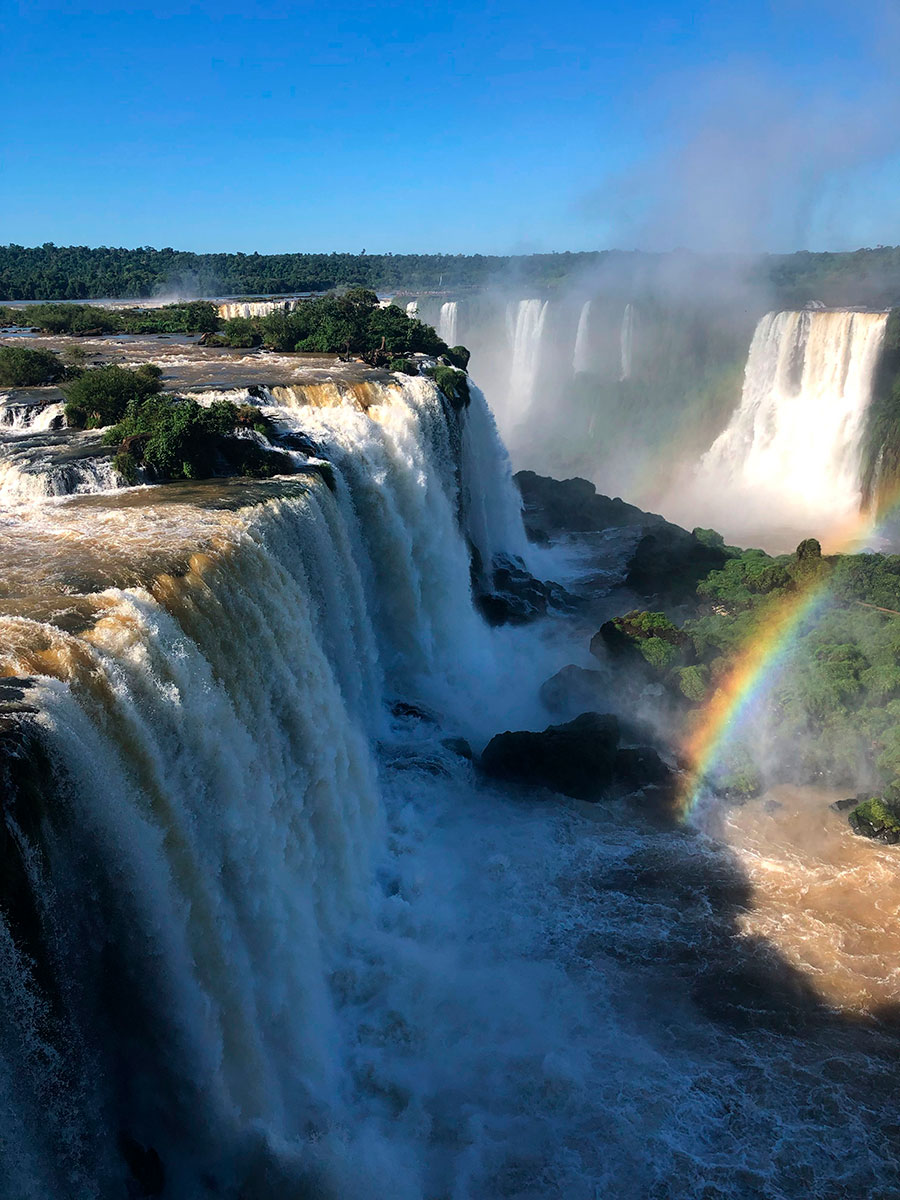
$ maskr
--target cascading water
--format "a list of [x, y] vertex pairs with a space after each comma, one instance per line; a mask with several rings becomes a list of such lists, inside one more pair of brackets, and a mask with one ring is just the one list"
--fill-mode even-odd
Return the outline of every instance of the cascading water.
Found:
[[620, 381], [628, 380], [632, 373], [634, 330], [635, 317], [633, 304], [627, 303], [623, 313], [620, 334]]
[[591, 310], [592, 305], [589, 299], [583, 304], [579, 317], [576, 333], [573, 356], [573, 373], [578, 374], [590, 370], [591, 360], [589, 334]]
[[719, 512], [743, 508], [749, 522], [789, 525], [827, 532], [858, 511], [861, 497], [861, 456], [865, 422], [888, 315], [884, 313], [806, 311], [769, 313], [758, 323], [748, 355], [741, 402], [731, 421], [700, 462], [695, 486], [698, 494], [714, 497]]
[[[340, 1129], [341, 1080], [350, 1074], [339, 1039], [328, 974], [347, 919], [365, 906], [382, 819], [370, 736], [385, 736], [385, 696], [440, 706], [487, 661], [488, 632], [471, 605], [467, 537], [485, 557], [525, 549], [507, 461], [482, 396], [475, 389], [468, 412], [455, 413], [428, 379], [395, 383], [310, 384], [249, 393], [285, 431], [299, 430], [329, 454], [335, 491], [315, 477], [254, 484], [177, 485], [105, 498], [71, 497], [62, 507], [25, 506], [4, 529], [5, 597], [21, 597], [15, 615], [0, 616], [0, 674], [27, 678], [36, 727], [55, 764], [58, 823], [25, 853], [34, 864], [34, 889], [51, 862], [63, 873], [69, 917], [56, 953], [72, 977], [58, 1010], [47, 1016], [36, 1000], [38, 985], [0, 924], [0, 1037], [14, 1069], [47, 1096], [81, 1073], [91, 1076], [43, 1131], [36, 1112], [10, 1090], [18, 1130], [5, 1154], [3, 1198], [119, 1194], [116, 1134], [165, 1147], [172, 1194], [194, 1197], [200, 1168], [223, 1181], [279, 1170], [286, 1180], [353, 1171], [357, 1156]], [[80, 588], [61, 600], [53, 583], [55, 562]], [[363, 1177], [337, 1194], [363, 1196], [373, 1177], [371, 1163]], [[100, 1040], [89, 1069], [84, 1029]], [[114, 1005], [96, 987], [106, 977], [119, 997]], [[301, 1165], [288, 1145], [299, 1135], [305, 1144]], [[34, 590], [38, 562], [48, 597]], [[78, 612], [57, 624], [45, 611]], [[48, 922], [61, 912], [48, 891]], [[197, 393], [202, 404], [222, 395]]]
[[519, 302], [508, 314], [512, 348], [507, 401], [508, 414], [515, 419], [523, 417], [531, 407], [537, 382], [541, 359], [542, 339], [549, 303], [538, 299], [526, 299]]
[[[666, 829], [613, 799], [586, 812], [555, 797], [490, 787], [471, 768], [459, 735], [479, 746], [497, 729], [543, 726], [537, 686], [574, 655], [557, 619], [538, 627], [489, 630], [472, 611], [469, 544], [484, 561], [525, 548], [507, 457], [480, 391], [456, 412], [428, 378], [297, 370], [285, 362], [282, 386], [193, 392], [200, 404], [224, 398], [259, 405], [294, 448], [298, 475], [265, 480], [210, 480], [18, 504], [0, 520], [0, 831], [0, 1197], [5, 1200], [163, 1195], [176, 1200], [271, 1200], [282, 1197], [510, 1200], [643, 1196], [684, 1200], [896, 1194], [894, 1040], [828, 1008], [809, 1034], [719, 1019], [721, 998], [768, 995], [769, 976], [758, 974], [759, 937], [784, 936], [782, 889], [755, 913], [733, 863], [702, 833]], [[772, 843], [761, 838], [746, 809], [750, 851], [765, 889]], [[805, 911], [791, 961], [814, 975], [805, 947], [819, 925]], [[807, 906], [824, 865], [812, 854], [796, 889]], [[879, 886], [890, 887], [893, 847], [884, 847]]]
[[442, 304], [439, 317], [438, 328], [439, 337], [449, 346], [454, 348], [458, 343], [458, 301], [448, 301]]
[[291, 312], [301, 301], [294, 299], [274, 300], [239, 302], [224, 302], [218, 305], [218, 314], [221, 319], [228, 320], [236, 318], [251, 318], [265, 316], [276, 311]]

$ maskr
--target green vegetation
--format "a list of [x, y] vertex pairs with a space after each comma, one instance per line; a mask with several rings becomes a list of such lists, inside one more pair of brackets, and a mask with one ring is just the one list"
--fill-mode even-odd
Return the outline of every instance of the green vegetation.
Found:
[[257, 323], [247, 318], [237, 317], [225, 321], [221, 333], [211, 340], [216, 344], [237, 348], [251, 348], [261, 345], [262, 339]]
[[395, 305], [380, 307], [375, 293], [363, 288], [353, 288], [340, 295], [327, 296], [303, 302], [290, 312], [278, 311], [250, 321], [251, 326], [260, 333], [263, 345], [274, 350], [359, 355], [372, 365], [388, 367], [395, 359], [407, 359], [413, 353], [423, 353], [436, 356], [447, 354], [448, 348], [431, 327], [407, 315], [404, 310]]
[[[210, 295], [269, 295], [321, 292], [338, 287], [357, 286], [388, 292], [398, 289], [429, 290], [480, 287], [514, 271], [524, 287], [551, 290], [572, 279], [596, 270], [628, 287], [651, 274], [660, 265], [661, 255], [615, 251], [539, 254], [515, 257], [474, 255], [260, 254], [198, 254], [172, 249], [59, 246], [49, 243], [29, 248], [13, 244], [0, 247], [0, 300], [82, 300], [92, 297], [142, 298], [181, 292]], [[791, 308], [819, 299], [830, 305], [864, 305], [884, 308], [900, 303], [900, 247], [880, 247], [845, 253], [808, 253], [762, 256], [745, 264], [749, 283], [760, 285], [759, 294], [774, 296], [774, 305]], [[717, 271], [717, 259], [683, 253], [670, 259], [683, 274]]]
[[900, 308], [893, 308], [887, 319], [882, 353], [876, 374], [873, 391], [873, 400], [868, 409], [864, 449], [863, 495], [866, 504], [878, 505], [879, 496], [890, 498], [900, 482]]
[[458, 410], [467, 406], [470, 402], [469, 380], [465, 372], [455, 368], [439, 364], [435, 367], [426, 369], [424, 373], [432, 377], [437, 385], [450, 402], [452, 406]]
[[848, 818], [851, 825], [857, 832], [884, 840], [897, 841], [900, 837], [900, 802], [874, 797], [863, 802], [851, 811]]
[[292, 471], [288, 455], [262, 447], [256, 439], [236, 436], [241, 429], [252, 428], [264, 433], [268, 427], [260, 414], [250, 406], [239, 407], [228, 401], [218, 401], [205, 408], [190, 398], [161, 394], [132, 398], [121, 421], [106, 432], [104, 442], [119, 447], [113, 465], [130, 484], [136, 482], [139, 468], [149, 469], [152, 478], [160, 481], [187, 478], [202, 478], [217, 474], [234, 474], [264, 477]]
[[[806, 539], [794, 554], [772, 557], [759, 550], [726, 548], [730, 556], [722, 569], [713, 571], [697, 586], [692, 615], [678, 626], [663, 613], [630, 613], [603, 626], [603, 642], [617, 654], [639, 655], [689, 725], [695, 708], [709, 700], [743, 648], [765, 633], [782, 605], [813, 594], [822, 598], [801, 621], [786, 645], [779, 669], [771, 675], [765, 698], [770, 755], [794, 782], [826, 780], [840, 786], [862, 783], [889, 798], [895, 790], [900, 812], [900, 555], [867, 554], [823, 556], [816, 539]], [[726, 791], [747, 795], [757, 786], [752, 745], [736, 740], [725, 757], [716, 782]], [[694, 531], [711, 544], [722, 541], [710, 531]]]
[[0, 387], [19, 387], [42, 386], [55, 383], [64, 377], [66, 368], [58, 356], [48, 351], [17, 346], [0, 346]]
[[133, 370], [111, 365], [85, 371], [65, 386], [66, 399], [65, 412], [67, 423], [81, 429], [109, 426], [122, 419], [130, 404], [141, 401], [161, 391], [161, 369], [154, 365], [148, 364]]
[[216, 306], [207, 302], [195, 301], [147, 309], [134, 308], [124, 309], [105, 308], [96, 305], [52, 303], [28, 305], [20, 308], [0, 307], [0, 325], [35, 328], [45, 334], [78, 336], [99, 335], [110, 333], [153, 334], [191, 334], [211, 332], [218, 328], [219, 320]]
[[[208, 344], [236, 348], [264, 347], [281, 352], [304, 352], [358, 356], [371, 365], [388, 368], [395, 361], [405, 364], [397, 369], [416, 374], [410, 356], [417, 353], [440, 357], [464, 370], [470, 354], [465, 347], [448, 348], [431, 326], [411, 317], [397, 305], [381, 306], [375, 293], [363, 288], [351, 288], [342, 293], [307, 300], [289, 312], [279, 310], [260, 318], [237, 317], [221, 322], [214, 305], [201, 301], [149, 309], [108, 309], [82, 304], [42, 304], [0, 309], [0, 320], [37, 329], [48, 334], [82, 335], [112, 333], [204, 333]], [[440, 368], [454, 373], [444, 376], [455, 403], [467, 403], [467, 384], [458, 381], [453, 367]]]

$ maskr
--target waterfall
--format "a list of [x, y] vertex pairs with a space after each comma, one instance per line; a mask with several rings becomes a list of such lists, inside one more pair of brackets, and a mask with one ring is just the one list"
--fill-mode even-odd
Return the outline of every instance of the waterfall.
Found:
[[625, 381], [631, 377], [633, 356], [634, 321], [634, 306], [629, 302], [625, 307], [622, 319], [620, 333], [620, 381]]
[[290, 312], [302, 301], [295, 299], [285, 300], [246, 301], [224, 302], [218, 305], [218, 314], [221, 319], [248, 318], [265, 316], [276, 311]]
[[729, 424], [700, 462], [697, 484], [720, 502], [744, 498], [754, 509], [787, 524], [791, 519], [813, 523], [815, 529], [824, 529], [853, 515], [859, 508], [861, 492], [861, 454], [865, 422], [888, 314], [828, 311], [770, 312], [757, 325], [748, 356], [741, 401]]
[[[0, 526], [5, 605], [0, 620], [0, 677], [27, 681], [22, 721], [38, 750], [9, 749], [10, 717], [0, 716], [0, 783], [5, 789], [4, 878], [28, 877], [12, 898], [35, 897], [35, 915], [20, 928], [0, 918], [0, 1069], [4, 1198], [127, 1194], [119, 1140], [163, 1149], [171, 1195], [196, 1196], [206, 1175], [228, 1194], [257, 1171], [284, 1171], [283, 1181], [331, 1179], [337, 1194], [363, 1196], [373, 1168], [360, 1166], [356, 1183], [334, 1183], [368, 1152], [354, 1149], [340, 1122], [350, 1070], [335, 1008], [335, 957], [349, 922], [365, 916], [385, 836], [376, 747], [388, 732], [388, 703], [393, 697], [460, 714], [461, 731], [474, 708], [464, 681], [488, 672], [490, 632], [471, 605], [468, 542], [485, 557], [524, 551], [524, 535], [507, 459], [480, 391], [457, 413], [427, 377], [384, 382], [330, 381], [244, 393], [288, 432], [300, 432], [329, 458], [333, 475], [185, 484], [46, 503], [37, 495]], [[45, 796], [46, 822], [31, 810], [38, 795]]]
[[510, 412], [517, 417], [523, 416], [531, 406], [537, 381], [541, 358], [541, 343], [549, 302], [536, 299], [526, 299], [518, 302], [513, 318], [512, 311], [508, 312], [508, 323], [510, 327], [512, 348], [508, 390]]
[[458, 301], [447, 301], [442, 304], [440, 311], [438, 326], [438, 333], [440, 337], [450, 348], [458, 345]]
[[589, 327], [592, 303], [589, 299], [582, 306], [577, 326], [573, 356], [573, 373], [578, 374], [590, 370], [590, 356]]

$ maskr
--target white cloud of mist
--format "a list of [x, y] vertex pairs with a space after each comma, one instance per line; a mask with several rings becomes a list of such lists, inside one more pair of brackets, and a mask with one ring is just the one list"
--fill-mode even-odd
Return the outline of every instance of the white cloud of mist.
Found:
[[[769, 62], [735, 59], [661, 81], [648, 101], [667, 114], [656, 136], [660, 149], [622, 175], [608, 179], [584, 201], [586, 210], [609, 226], [608, 244], [662, 250], [678, 247], [729, 252], [779, 251], [851, 244], [854, 236], [877, 231], [878, 221], [861, 221], [857, 211], [867, 175], [881, 173], [882, 189], [895, 164], [900, 184], [900, 92], [894, 80], [895, 52], [900, 46], [900, 10], [877, 3], [862, 10], [852, 30], [867, 69], [849, 72], [845, 63], [823, 61], [812, 83], [808, 76], [785, 77]], [[821, 22], [838, 13], [847, 19], [848, 7], [799, 0], [787, 6], [787, 15]], [[882, 240], [896, 240], [891, 211], [884, 212]]]

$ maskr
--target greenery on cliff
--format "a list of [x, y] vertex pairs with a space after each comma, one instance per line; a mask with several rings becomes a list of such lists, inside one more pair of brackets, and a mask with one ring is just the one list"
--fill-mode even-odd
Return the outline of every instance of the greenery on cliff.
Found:
[[[695, 709], [709, 701], [744, 647], [766, 633], [777, 607], [814, 591], [822, 598], [802, 620], [786, 647], [780, 667], [774, 671], [765, 695], [766, 739], [779, 776], [786, 781], [828, 783], [877, 791], [888, 805], [900, 800], [900, 555], [866, 554], [822, 556], [817, 542], [809, 538], [794, 554], [771, 557], [762, 551], [728, 548], [729, 560], [699, 583], [689, 619], [661, 613], [631, 613], [604, 626], [603, 639], [608, 647], [622, 641], [633, 648], [682, 713], [688, 727]], [[730, 748], [719, 785], [738, 791], [752, 791], [760, 779], [748, 767], [754, 747], [737, 741]]]
[[[669, 264], [682, 262], [703, 268], [704, 255], [662, 255], [617, 251], [588, 251], [515, 256], [391, 254], [200, 254], [168, 248], [59, 247], [47, 242], [40, 247], [0, 246], [0, 300], [81, 300], [91, 298], [142, 298], [169, 294], [218, 295], [260, 295], [319, 292], [343, 286], [359, 286], [386, 292], [399, 289], [418, 291], [480, 287], [507, 278], [526, 288], [549, 290], [599, 271], [625, 283], [647, 277], [661, 266], [663, 279], [672, 276]], [[815, 298], [835, 306], [861, 304], [882, 308], [900, 303], [900, 247], [880, 247], [843, 253], [799, 253], [720, 262], [745, 274], [750, 284], [761, 284], [780, 307], [798, 307]], [[714, 269], [720, 260], [708, 259]]]
[[876, 503], [892, 496], [900, 480], [900, 308], [893, 308], [889, 314], [885, 329], [883, 348], [874, 380], [873, 398], [868, 411], [863, 454], [863, 498], [866, 503]]

